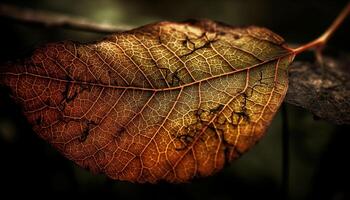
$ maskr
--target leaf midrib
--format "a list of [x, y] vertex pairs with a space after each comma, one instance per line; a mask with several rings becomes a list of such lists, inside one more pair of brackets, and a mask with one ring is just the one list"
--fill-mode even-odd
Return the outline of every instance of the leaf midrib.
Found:
[[84, 81], [74, 80], [69, 80], [51, 77], [49, 76], [40, 75], [26, 72], [22, 73], [16, 73], [10, 72], [0, 73], [0, 75], [6, 75], [19, 76], [26, 75], [43, 79], [67, 83], [71, 83], [81, 85], [94, 86], [115, 89], [119, 89], [136, 90], [147, 91], [156, 92], [169, 91], [182, 89], [203, 82], [212, 80], [226, 76], [228, 76], [242, 72], [251, 69], [255, 68], [288, 56], [293, 55], [293, 52], [292, 52], [287, 49], [286, 50], [290, 52], [274, 57], [270, 59], [245, 68], [236, 70], [237, 71], [232, 71], [225, 73], [209, 77], [199, 80], [195, 81], [185, 84], [174, 87], [162, 88], [151, 88], [132, 86], [125, 86], [109, 85]]

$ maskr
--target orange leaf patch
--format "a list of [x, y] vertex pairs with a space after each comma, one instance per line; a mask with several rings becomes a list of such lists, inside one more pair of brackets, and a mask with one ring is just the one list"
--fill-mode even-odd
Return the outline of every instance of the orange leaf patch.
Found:
[[74, 161], [79, 165], [95, 172], [102, 172], [114, 179], [136, 182], [155, 182], [162, 180], [173, 182], [185, 182], [196, 176], [208, 176], [221, 169], [225, 163], [237, 158], [251, 147], [262, 137], [285, 96], [288, 85], [287, 67], [294, 58], [293, 52], [285, 46], [282, 38], [269, 30], [257, 27], [235, 28], [210, 21], [199, 21], [182, 23], [164, 22], [149, 25], [129, 31], [115, 34], [99, 42], [88, 44], [81, 44], [74, 42], [65, 42], [50, 44], [36, 50], [30, 58], [1, 67], [0, 82], [10, 88], [13, 96], [22, 107], [26, 116], [36, 132], [68, 158]]

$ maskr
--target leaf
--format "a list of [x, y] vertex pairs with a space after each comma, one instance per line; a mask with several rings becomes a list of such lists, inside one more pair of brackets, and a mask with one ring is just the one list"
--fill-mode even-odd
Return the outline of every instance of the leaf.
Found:
[[1, 71], [1, 82], [10, 88], [13, 96], [22, 107], [26, 116], [36, 132], [45, 140], [49, 142], [67, 157], [83, 167], [88, 168], [94, 172], [102, 172], [115, 179], [137, 182], [155, 182], [161, 180], [172, 182], [185, 182], [197, 176], [207, 176], [222, 169], [225, 163], [235, 159], [252, 147], [263, 135], [284, 98], [288, 85], [287, 67], [294, 57], [293, 51], [284, 46], [284, 39], [267, 29], [252, 26], [244, 28], [236, 28], [206, 20], [180, 23], [164, 22], [149, 25], [133, 30], [113, 35], [99, 42], [88, 44], [65, 42], [50, 44], [36, 50], [31, 57], [22, 61], [7, 64]]
[[349, 69], [350, 63], [350, 59], [345, 52], [345, 54], [341, 56], [323, 56], [324, 61], [322, 66], [314, 63], [296, 61], [290, 66], [289, 81], [290, 79], [289, 88], [285, 100], [285, 102], [304, 108], [312, 113], [317, 118], [327, 120], [333, 123], [340, 124], [350, 124], [350, 106], [349, 102], [350, 96], [350, 74]]

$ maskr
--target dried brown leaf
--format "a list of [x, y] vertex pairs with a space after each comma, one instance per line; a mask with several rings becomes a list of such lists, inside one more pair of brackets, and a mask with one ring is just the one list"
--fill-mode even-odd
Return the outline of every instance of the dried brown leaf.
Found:
[[113, 35], [101, 41], [90, 44], [81, 44], [74, 42], [65, 42], [50, 44], [36, 50], [31, 57], [21, 61], [9, 64], [1, 69], [1, 83], [11, 89], [13, 96], [22, 107], [26, 116], [36, 132], [44, 139], [49, 142], [67, 157], [81, 166], [96, 172], [102, 172], [115, 179], [137, 182], [155, 182], [162, 179], [171, 182], [185, 182], [196, 176], [208, 176], [221, 169], [225, 163], [235, 159], [250, 148], [262, 137], [285, 96], [288, 85], [287, 67], [294, 58], [293, 51], [284, 46], [284, 42], [281, 37], [267, 29], [256, 27], [235, 28], [206, 20], [186, 23], [162, 22], [149, 25], [133, 30]]

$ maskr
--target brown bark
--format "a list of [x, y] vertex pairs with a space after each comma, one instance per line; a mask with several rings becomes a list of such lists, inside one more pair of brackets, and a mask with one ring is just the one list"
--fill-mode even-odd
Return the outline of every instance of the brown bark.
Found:
[[345, 54], [343, 56], [331, 57], [323, 57], [323, 65], [307, 62], [296, 61], [290, 66], [289, 83], [289, 88], [285, 100], [285, 102], [304, 108], [312, 113], [317, 118], [323, 119], [338, 124], [350, 124], [350, 57], [346, 57]]

